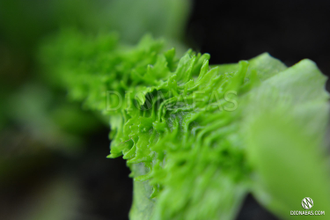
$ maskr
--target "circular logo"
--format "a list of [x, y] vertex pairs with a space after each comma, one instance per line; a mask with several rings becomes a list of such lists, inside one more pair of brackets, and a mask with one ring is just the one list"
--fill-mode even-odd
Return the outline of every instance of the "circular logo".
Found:
[[302, 200], [301, 204], [304, 209], [308, 209], [307, 210], [312, 208], [313, 206], [313, 201], [310, 197], [306, 197]]

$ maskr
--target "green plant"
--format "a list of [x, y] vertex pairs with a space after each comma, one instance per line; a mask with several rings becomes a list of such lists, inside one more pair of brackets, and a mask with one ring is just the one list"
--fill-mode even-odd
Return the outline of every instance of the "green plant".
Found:
[[[149, 36], [144, 37], [136, 47], [121, 43], [115, 34], [101, 34], [97, 36], [87, 36], [76, 31], [67, 30], [44, 46], [41, 52], [44, 66], [50, 70], [53, 81], [67, 88], [71, 98], [83, 102], [85, 107], [100, 111], [109, 116], [111, 129], [111, 158], [123, 156], [132, 171], [131, 175], [134, 179], [134, 200], [130, 215], [130, 219], [233, 219], [244, 197], [248, 192], [252, 192], [259, 202], [283, 218], [290, 218], [290, 210], [300, 210], [300, 200], [308, 195], [316, 201], [314, 208], [318, 210], [326, 210], [330, 205], [329, 175], [326, 164], [324, 136], [327, 124], [329, 107], [328, 102], [329, 95], [324, 88], [326, 79], [311, 60], [304, 60], [289, 68], [266, 53], [250, 60], [232, 64], [209, 66], [209, 55], [196, 53], [190, 50], [180, 58], [176, 57], [174, 49], [167, 50], [163, 41], [153, 39]], [[108, 95], [115, 94], [117, 99]], [[305, 181], [306, 175], [310, 181]]]

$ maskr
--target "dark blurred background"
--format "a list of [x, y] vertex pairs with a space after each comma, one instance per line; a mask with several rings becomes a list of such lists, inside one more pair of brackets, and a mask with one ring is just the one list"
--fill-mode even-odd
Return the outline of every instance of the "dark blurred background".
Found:
[[[0, 219], [7, 220], [53, 220], [70, 219], [85, 220], [116, 220], [127, 219], [132, 197], [132, 180], [128, 178], [129, 171], [122, 159], [105, 159], [109, 153], [108, 124], [101, 116], [82, 109], [81, 104], [67, 101], [65, 92], [45, 80], [40, 72], [36, 55], [38, 46], [44, 37], [69, 23], [82, 29], [95, 31], [117, 26], [110, 22], [115, 13], [107, 14], [108, 1], [103, 0], [81, 4], [77, 7], [77, 1], [7, 0], [0, 0], [0, 184]], [[238, 1], [194, 0], [186, 25], [181, 27], [184, 37], [177, 37], [182, 43], [199, 51], [211, 54], [211, 64], [217, 64], [235, 62], [242, 59], [249, 59], [266, 51], [290, 66], [304, 58], [314, 60], [325, 75], [330, 75], [330, 0], [316, 0]], [[246, 199], [238, 215], [237, 220], [267, 220], [278, 219], [261, 207], [250, 195]], [[133, 7], [122, 13], [128, 15], [147, 6], [138, 8]], [[132, 35], [130, 31], [126, 36], [129, 42]], [[161, 31], [155, 31], [156, 35], [162, 35]]]

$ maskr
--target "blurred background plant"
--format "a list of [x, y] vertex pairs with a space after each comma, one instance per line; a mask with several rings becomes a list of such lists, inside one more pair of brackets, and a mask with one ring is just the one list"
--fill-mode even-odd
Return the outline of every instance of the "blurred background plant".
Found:
[[[122, 40], [128, 43], [135, 43], [146, 33], [150, 33], [154, 36], [166, 38], [171, 45], [184, 50], [189, 46], [212, 54], [211, 63], [225, 63], [253, 57], [266, 51], [290, 65], [305, 57], [312, 58], [324, 73], [329, 74], [330, 29], [328, 25], [330, 4], [327, 0], [309, 1], [278, 1], [261, 3], [254, 1], [237, 4], [229, 1], [147, 0], [97, 0], [93, 1], [83, 0], [29, 0], [0, 0], [0, 137], [0, 219], [10, 220], [93, 219], [127, 219], [132, 197], [132, 186], [124, 160], [118, 159], [113, 160], [105, 159], [109, 152], [108, 123], [104, 116], [82, 110], [81, 103], [73, 103], [67, 100], [66, 93], [57, 83], [50, 79], [38, 63], [38, 47], [43, 40], [63, 28], [71, 27], [90, 33], [109, 31], [116, 31]], [[276, 219], [272, 215], [263, 209], [249, 195], [237, 219]]]
[[116, 31], [126, 43], [135, 43], [147, 32], [159, 37], [165, 37], [178, 47], [183, 37], [184, 27], [190, 7], [189, 1], [182, 0], [144, 0], [140, 1], [124, 0], [109, 1], [101, 0], [92, 1], [84, 0], [52, 0], [48, 1], [0, 0], [0, 69], [1, 73], [0, 90], [1, 103], [0, 114], [0, 219], [41, 219], [127, 219], [132, 197], [132, 184], [128, 176], [129, 172], [123, 160], [108, 160], [104, 158], [109, 154], [108, 123], [103, 116], [83, 110], [80, 103], [73, 103], [67, 100], [66, 93], [38, 64], [38, 47], [43, 40], [63, 28], [74, 28], [89, 33], [97, 33], [101, 31]]

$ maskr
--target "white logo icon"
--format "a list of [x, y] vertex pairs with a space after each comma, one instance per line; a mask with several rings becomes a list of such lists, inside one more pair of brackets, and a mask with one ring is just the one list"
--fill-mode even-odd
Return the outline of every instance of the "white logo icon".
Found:
[[310, 197], [306, 197], [302, 200], [301, 204], [303, 208], [307, 210], [312, 208], [313, 206], [313, 201]]

